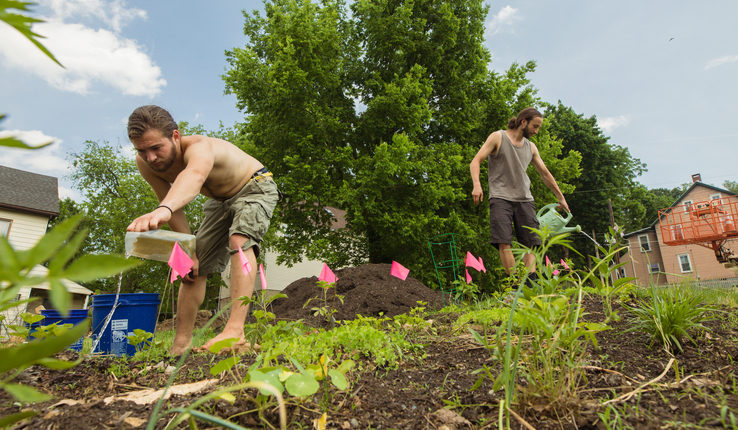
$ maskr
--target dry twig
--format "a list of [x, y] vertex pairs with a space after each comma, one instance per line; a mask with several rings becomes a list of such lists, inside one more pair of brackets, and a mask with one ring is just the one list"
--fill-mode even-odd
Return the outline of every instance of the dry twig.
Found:
[[644, 384], [632, 391], [616, 398], [603, 403], [603, 406], [608, 405], [606, 404], [617, 402], [622, 400], [627, 401], [631, 398], [636, 394], [640, 392], [647, 386], [659, 381], [661, 379], [666, 375], [674, 362], [674, 358], [671, 358], [667, 364], [663, 372], [659, 376]]

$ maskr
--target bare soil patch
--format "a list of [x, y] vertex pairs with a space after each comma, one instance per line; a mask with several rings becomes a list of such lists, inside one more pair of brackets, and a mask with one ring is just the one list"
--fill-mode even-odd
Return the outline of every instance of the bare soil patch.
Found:
[[[361, 363], [362, 370], [352, 374], [350, 387], [343, 393], [331, 386], [332, 400], [328, 408], [327, 428], [332, 429], [462, 429], [497, 428], [498, 403], [505, 393], [493, 390], [489, 380], [476, 390], [470, 390], [479, 376], [471, 372], [486, 365], [499, 371], [488, 350], [477, 344], [465, 329], [454, 333], [450, 328], [458, 315], [444, 313], [432, 315], [438, 335], [422, 339], [425, 358], [404, 362], [397, 370], [378, 368], [368, 362]], [[176, 364], [173, 357], [157, 369], [145, 370], [146, 362], [123, 362], [115, 357], [95, 357], [69, 370], [57, 371], [35, 366], [23, 372], [18, 381], [54, 395], [56, 400], [22, 407], [15, 406], [5, 393], [0, 394], [0, 417], [28, 408], [37, 411], [39, 415], [14, 427], [33, 429], [117, 429], [144, 428], [151, 415], [153, 406], [124, 401], [105, 403], [105, 397], [122, 395], [145, 388], [161, 389], [167, 380], [166, 366]], [[683, 342], [684, 352], [674, 356], [681, 372], [678, 379], [672, 369], [660, 380], [626, 402], [629, 412], [623, 419], [621, 428], [651, 429], [662, 428], [727, 428], [721, 419], [721, 408], [738, 412], [738, 395], [736, 388], [738, 337], [735, 326], [728, 323], [731, 313], [707, 324], [712, 331], [694, 334], [697, 343]], [[597, 413], [604, 413], [601, 402], [620, 396], [661, 375], [672, 356], [657, 345], [649, 348], [650, 339], [643, 333], [622, 331], [629, 326], [624, 319], [610, 324], [613, 329], [597, 334], [599, 350], [591, 350], [589, 369], [575, 407], [563, 415], [542, 405], [515, 405], [516, 412], [535, 429], [605, 429]], [[334, 292], [344, 296], [344, 303], [336, 302], [336, 320], [348, 320], [359, 314], [366, 316], [389, 316], [408, 311], [420, 300], [428, 303], [428, 309], [439, 308], [443, 300], [439, 293], [410, 278], [404, 282], [389, 276], [389, 267], [371, 266], [337, 271], [339, 279]], [[325, 323], [302, 307], [309, 297], [322, 296], [322, 290], [315, 286], [316, 278], [306, 278], [293, 284], [285, 291], [290, 297], [273, 303], [277, 317], [294, 320], [303, 319], [316, 327]], [[266, 426], [254, 410], [254, 404], [239, 397], [234, 404], [221, 400], [208, 404], [208, 412], [230, 420], [248, 428], [278, 427], [278, 413], [272, 409], [265, 411]], [[313, 428], [313, 421], [322, 415], [320, 395], [299, 404], [292, 402], [288, 408], [288, 428]], [[209, 379], [213, 356], [206, 354], [192, 354], [174, 383], [181, 384]], [[588, 321], [603, 321], [602, 304], [598, 297], [588, 297], [585, 302]], [[203, 394], [196, 394], [169, 398], [167, 408], [188, 406]], [[116, 378], [109, 370], [121, 365], [131, 369], [126, 377]], [[58, 358], [73, 360], [78, 354], [70, 351], [59, 354]], [[243, 355], [240, 361], [247, 366], [254, 362], [254, 355]], [[218, 385], [223, 386], [237, 382], [224, 375]], [[155, 426], [163, 429], [168, 420], [163, 419]], [[513, 429], [525, 428], [517, 421], [513, 421]], [[202, 422], [199, 428], [212, 428]], [[449, 417], [442, 409], [454, 412]]]

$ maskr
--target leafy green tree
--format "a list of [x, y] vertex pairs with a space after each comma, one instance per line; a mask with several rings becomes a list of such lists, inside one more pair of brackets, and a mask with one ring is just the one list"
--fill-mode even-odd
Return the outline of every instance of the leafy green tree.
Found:
[[[350, 12], [341, 0], [327, 0], [318, 5], [306, 0], [274, 0], [265, 2], [265, 15], [247, 13], [244, 28], [249, 44], [226, 53], [231, 67], [223, 77], [227, 91], [237, 96], [237, 106], [248, 114], [242, 128], [242, 147], [271, 169], [286, 196], [272, 222], [283, 227], [282, 235], [272, 239], [283, 263], [292, 264], [306, 256], [338, 266], [397, 261], [411, 269], [413, 276], [430, 285], [436, 282], [427, 241], [437, 234], [453, 232], [459, 234], [459, 249], [472, 251], [493, 264], [498, 253], [488, 244], [489, 224], [486, 205], [474, 206], [471, 201], [470, 161], [489, 133], [504, 126], [514, 110], [536, 102], [526, 74], [534, 70], [535, 64], [513, 65], [507, 73], [500, 75], [486, 71], [490, 56], [482, 44], [487, 6], [480, 0], [376, 1], [360, 0], [351, 4]], [[346, 209], [349, 229], [332, 229], [333, 216], [325, 207], [330, 206]], [[576, 156], [559, 164], [547, 159], [563, 177], [576, 174]], [[553, 138], [545, 149], [546, 157], [561, 154]], [[489, 275], [482, 285], [491, 283]]]
[[[547, 105], [544, 116], [550, 121], [551, 125], [549, 132], [558, 139], [562, 139], [564, 151], [574, 150], [581, 154], [584, 167], [580, 176], [571, 183], [577, 187], [575, 192], [567, 196], [567, 201], [574, 216], [574, 222], [582, 226], [583, 230], [590, 234], [593, 230], [599, 234], [607, 233], [610, 222], [608, 199], [611, 200], [616, 223], [627, 230], [633, 230], [641, 228], [646, 209], [641, 202], [645, 193], [635, 179], [646, 170], [646, 165], [631, 156], [627, 148], [608, 143], [609, 138], [604, 135], [599, 127], [595, 116], [587, 118], [560, 103], [556, 105]], [[592, 243], [582, 235], [573, 237], [573, 247], [586, 256], [594, 249]]]
[[658, 217], [658, 211], [662, 209], [670, 207], [686, 190], [684, 187], [677, 187], [672, 189], [661, 188], [649, 189], [642, 201], [646, 208], [646, 212], [641, 224], [644, 228], [654, 222]]
[[734, 193], [738, 193], [738, 182], [726, 180], [723, 184], [723, 187], [728, 190]]

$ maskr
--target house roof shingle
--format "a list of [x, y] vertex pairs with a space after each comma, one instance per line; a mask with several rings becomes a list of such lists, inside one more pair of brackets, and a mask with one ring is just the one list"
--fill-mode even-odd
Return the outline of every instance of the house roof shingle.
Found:
[[16, 210], [23, 210], [55, 216], [59, 214], [58, 178], [24, 171], [0, 165], [0, 207]]

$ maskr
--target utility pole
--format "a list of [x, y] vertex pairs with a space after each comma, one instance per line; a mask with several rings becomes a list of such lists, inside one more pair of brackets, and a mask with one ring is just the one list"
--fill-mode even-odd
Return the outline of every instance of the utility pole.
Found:
[[[611, 200], [612, 199], [608, 198], [608, 205], [610, 220], [610, 224], [614, 231], [615, 228], [614, 215]], [[616, 265], [620, 263], [619, 254], [618, 252], [615, 256]], [[615, 233], [618, 234], [618, 232]]]

